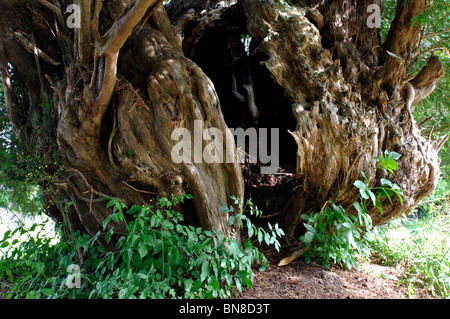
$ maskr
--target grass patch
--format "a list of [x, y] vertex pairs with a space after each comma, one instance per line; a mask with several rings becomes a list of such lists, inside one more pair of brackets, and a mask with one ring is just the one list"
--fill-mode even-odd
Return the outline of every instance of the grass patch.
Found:
[[378, 261], [389, 266], [396, 266], [400, 263], [406, 270], [404, 277], [400, 280], [399, 284], [406, 283], [408, 286], [409, 294], [414, 294], [415, 288], [423, 288], [432, 296], [438, 298], [450, 298], [450, 201], [448, 198], [439, 204], [432, 207], [430, 211], [421, 218], [405, 218], [392, 223], [381, 232], [381, 234], [373, 244], [373, 248], [376, 253], [374, 255]]

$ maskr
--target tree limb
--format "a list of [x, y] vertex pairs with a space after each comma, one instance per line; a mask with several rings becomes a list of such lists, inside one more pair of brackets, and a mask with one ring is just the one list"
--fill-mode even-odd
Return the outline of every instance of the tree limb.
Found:
[[91, 28], [92, 16], [91, 7], [92, 0], [77, 0], [78, 4], [80, 7], [80, 14], [81, 22], [80, 20], [81, 28], [76, 30], [76, 35], [78, 39], [78, 54], [80, 61], [82, 65], [87, 65], [90, 56], [91, 50]]
[[14, 31], [14, 37], [17, 42], [28, 52], [34, 55], [36, 55], [40, 58], [46, 62], [55, 66], [59, 66], [60, 62], [57, 61], [41, 50], [35, 45], [34, 45], [32, 41], [30, 40], [21, 32], [16, 31], [15, 33]]
[[0, 27], [0, 68], [2, 83], [4, 91], [5, 106], [7, 111], [8, 116], [14, 128], [20, 137], [21, 130], [24, 125], [21, 119], [19, 114], [16, 110], [15, 96], [11, 81], [11, 77], [9, 72], [8, 61], [4, 47], [4, 36]]
[[95, 4], [93, 21], [97, 26], [99, 23], [99, 19], [100, 13], [102, 9], [103, 4], [103, 0], [96, 0]]
[[406, 6], [404, 1], [397, 1], [397, 10], [396, 15], [392, 23], [387, 37], [383, 45], [383, 48], [405, 59], [414, 52], [418, 50], [419, 48], [422, 27], [418, 26], [413, 26], [411, 22], [414, 17], [418, 16], [427, 10], [429, 6], [427, 0], [409, 0]]
[[391, 25], [387, 38], [383, 44], [383, 48], [387, 54], [385, 62], [383, 66], [378, 72], [377, 77], [381, 87], [385, 89], [394, 91], [399, 86], [400, 82], [405, 76], [405, 70], [414, 56], [416, 55], [420, 47], [421, 36], [422, 30], [421, 26], [412, 26], [412, 19], [423, 13], [429, 6], [427, 0], [411, 0], [405, 5], [404, 1], [398, 1], [396, 15]]
[[411, 82], [415, 89], [415, 96], [414, 100], [412, 104], [415, 105], [430, 95], [434, 90], [440, 78], [444, 72], [444, 68], [441, 62], [437, 56], [433, 55], [428, 61], [428, 63]]
[[48, 2], [49, 1], [43, 0], [38, 0], [38, 2], [48, 8], [55, 13], [59, 23], [63, 26], [65, 25], [65, 23], [61, 8], [60, 7]]
[[131, 8], [127, 10], [121, 15], [107, 32], [100, 38], [96, 39], [96, 48], [95, 57], [99, 57], [104, 59], [104, 67], [103, 71], [99, 69], [93, 76], [101, 79], [101, 88], [94, 102], [93, 109], [95, 116], [102, 116], [112, 96], [116, 81], [117, 69], [117, 62], [120, 50], [133, 31], [135, 27], [145, 15], [149, 7], [161, 4], [161, 0], [136, 0]]

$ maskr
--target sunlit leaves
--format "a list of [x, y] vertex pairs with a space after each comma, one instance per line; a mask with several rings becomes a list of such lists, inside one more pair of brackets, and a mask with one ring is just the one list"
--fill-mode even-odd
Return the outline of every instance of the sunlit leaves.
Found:
[[369, 185], [370, 181], [376, 170], [380, 169], [393, 174], [398, 167], [396, 161], [400, 158], [400, 154], [386, 151], [377, 158], [377, 165], [368, 177], [363, 173], [364, 181], [358, 180], [354, 182], [354, 186], [358, 188], [360, 196], [359, 200], [353, 204], [355, 212], [348, 212], [341, 206], [330, 201], [318, 214], [314, 212], [309, 215], [304, 214], [300, 216], [304, 221], [305, 233], [300, 237], [300, 241], [309, 249], [305, 251], [304, 256], [306, 262], [314, 260], [327, 266], [332, 262], [349, 268], [358, 267], [356, 255], [365, 258], [369, 258], [371, 253], [370, 243], [377, 234], [377, 230], [372, 227], [372, 220], [368, 212], [369, 208], [374, 207], [383, 215], [382, 201], [381, 197], [387, 197], [391, 201], [391, 195], [397, 195], [402, 204], [402, 191], [396, 184], [386, 179], [380, 179], [381, 187], [374, 187]]
[[[129, 208], [119, 200], [110, 197], [107, 206], [113, 211], [103, 223], [102, 231], [93, 236], [77, 233], [70, 235], [71, 240], [62, 242], [55, 246], [50, 246], [44, 239], [32, 240], [12, 249], [13, 244], [18, 244], [11, 238], [19, 229], [13, 232], [8, 231], [0, 242], [0, 246], [11, 251], [12, 262], [4, 258], [0, 260], [0, 274], [14, 284], [9, 297], [28, 298], [207, 298], [225, 298], [230, 295], [232, 286], [241, 291], [244, 287], [251, 287], [254, 274], [253, 266], [257, 265], [262, 272], [266, 267], [267, 261], [263, 254], [255, 247], [250, 239], [240, 240], [224, 236], [216, 230], [206, 231], [201, 228], [185, 225], [181, 214], [173, 209], [176, 204], [193, 197], [187, 194], [176, 197], [159, 199], [155, 205], [133, 206]], [[271, 226], [266, 230], [254, 226], [246, 215], [233, 215], [234, 209], [231, 205], [226, 210], [222, 204], [221, 212], [229, 214], [230, 219], [234, 220], [229, 226], [239, 225], [242, 229], [249, 229], [251, 235], [259, 241], [280, 247], [276, 238], [284, 233], [277, 225]], [[64, 284], [67, 277], [67, 267], [74, 264], [81, 266], [82, 282], [80, 289], [70, 289]], [[262, 214], [249, 200], [249, 208], [244, 211], [254, 216]], [[126, 227], [126, 233], [115, 232], [116, 223], [123, 223]], [[107, 251], [98, 241], [104, 240], [115, 248]], [[239, 199], [232, 198], [236, 206], [243, 205]], [[80, 252], [84, 257], [84, 263], [80, 264]], [[25, 264], [20, 260], [34, 260]]]

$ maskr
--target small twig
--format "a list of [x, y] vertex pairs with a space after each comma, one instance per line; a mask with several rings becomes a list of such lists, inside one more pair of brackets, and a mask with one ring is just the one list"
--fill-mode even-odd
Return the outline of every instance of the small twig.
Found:
[[[105, 197], [111, 197], [107, 195], [97, 191], [93, 189], [91, 185], [84, 176], [78, 169], [72, 168], [70, 169], [66, 170], [69, 171], [73, 171], [80, 175], [80, 176], [83, 180], [89, 189], [92, 189], [92, 192], [98, 196], [100, 197], [104, 197], [101, 200]], [[86, 200], [89, 202], [89, 199]]]
[[326, 201], [323, 205], [320, 212], [319, 211], [319, 215], [322, 214], [322, 213], [328, 204], [328, 201]]
[[[72, 182], [70, 182], [69, 185], [75, 193], [75, 194], [77, 197], [77, 198], [86, 203], [89, 203], [91, 206], [91, 203], [95, 203], [102, 202], [106, 200], [105, 198], [98, 198], [96, 199], [83, 197], [78, 190], [75, 185], [74, 186]], [[94, 189], [93, 192], [95, 192]], [[108, 196], [103, 196], [106, 197]]]
[[61, 25], [64, 26], [65, 24], [65, 23], [61, 8], [60, 7], [48, 2], [49, 1], [43, 0], [39, 0], [37, 1], [55, 13], [58, 20]]
[[16, 41], [23, 46], [25, 50], [34, 55], [38, 55], [39, 57], [40, 58], [46, 62], [55, 66], [59, 66], [61, 63], [57, 61], [41, 50], [31, 41], [23, 34], [23, 32], [16, 31], [15, 33], [14, 31], [14, 37]]
[[436, 147], [438, 151], [439, 151], [446, 142], [447, 141], [449, 136], [448, 135], [447, 133], [440, 141], [441, 142], [438, 142]]
[[44, 76], [50, 84], [50, 88], [54, 90], [57, 93], [60, 100], [64, 108], [64, 109], [68, 110], [68, 108], [65, 102], [65, 100], [63, 96], [62, 91], [60, 89], [56, 88], [53, 82], [49, 76], [50, 75], [44, 74]]
[[428, 143], [430, 143], [432, 135], [436, 125], [433, 125], [433, 126], [429, 132], [428, 135]]
[[93, 212], [92, 211], [93, 195], [93, 190], [91, 185], [90, 190], [90, 194], [91, 194], [89, 206], [89, 213]]
[[113, 103], [112, 107], [113, 107], [114, 114], [113, 115], [113, 127], [108, 143], [108, 156], [110, 163], [116, 171], [119, 171], [120, 170], [115, 163], [112, 154], [112, 142], [114, 137], [117, 130], [116, 110], [114, 103]]
[[289, 257], [282, 259], [278, 265], [278, 266], [282, 267], [287, 265], [296, 259], [301, 256], [305, 253], [309, 251], [310, 247], [305, 247], [298, 250], [297, 250]]
[[31, 36], [31, 40], [33, 48], [33, 52], [35, 60], [37, 71], [40, 83], [41, 89], [40, 91], [43, 99], [45, 91], [44, 93], [45, 88], [44, 79], [42, 73], [40, 64], [39, 59], [39, 54], [37, 46], [35, 40], [34, 33], [32, 33]]
[[264, 215], [260, 218], [262, 219], [266, 218], [270, 218], [281, 214], [282, 212], [280, 211], [269, 215]]
[[123, 182], [123, 183], [137, 192], [149, 194], [154, 195], [158, 195], [157, 193], [153, 192], [146, 191], [142, 190], [139, 190], [130, 185], [124, 181]]
[[433, 114], [424, 120], [420, 123], [419, 122], [418, 126], [421, 127], [427, 123], [432, 119], [434, 118], [434, 116], [438, 113], [435, 113]]

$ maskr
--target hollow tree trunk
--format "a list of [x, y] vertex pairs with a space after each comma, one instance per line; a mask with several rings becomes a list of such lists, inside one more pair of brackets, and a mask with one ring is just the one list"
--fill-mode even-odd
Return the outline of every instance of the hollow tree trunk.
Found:
[[[392, 206], [387, 198], [383, 204], [384, 214], [380, 215], [377, 211], [371, 213], [374, 224], [378, 224], [409, 211], [413, 206], [435, 188], [439, 174], [437, 148], [421, 136], [411, 115], [411, 105], [418, 102], [412, 92], [422, 90], [422, 86], [434, 86], [442, 73], [442, 64], [429, 75], [427, 83], [405, 83], [406, 72], [410, 66], [408, 59], [416, 54], [420, 40], [420, 29], [411, 27], [411, 18], [420, 14], [427, 8], [427, 1], [411, 1], [405, 6], [399, 1], [396, 19], [382, 50], [378, 50], [379, 36], [376, 29], [368, 29], [366, 8], [370, 3], [381, 4], [376, 1], [328, 1], [316, 8], [303, 5], [295, 7], [272, 4], [265, 6], [253, 1], [242, 1], [248, 17], [248, 30], [259, 43], [255, 50], [264, 53], [271, 58], [264, 63], [273, 77], [293, 103], [293, 114], [297, 121], [297, 128], [292, 134], [298, 144], [296, 173], [301, 186], [290, 200], [281, 218], [281, 223], [288, 234], [292, 234], [300, 221], [300, 214], [319, 209], [329, 198], [349, 209], [360, 193], [352, 184], [357, 178], [362, 179], [361, 172], [369, 173], [375, 167], [375, 157], [385, 150], [396, 151], [402, 155], [394, 181], [404, 190], [405, 200], [403, 207], [397, 199]], [[386, 175], [380, 170], [371, 183]], [[399, 57], [393, 59], [387, 50]]]
[[[72, 229], [95, 234], [111, 210], [106, 209], [105, 196], [120, 198], [129, 204], [142, 204], [159, 195], [189, 193], [194, 196], [193, 205], [181, 207], [188, 221], [229, 234], [233, 231], [226, 223], [226, 217], [218, 212], [218, 202], [228, 203], [230, 194], [244, 199], [244, 182], [239, 161], [228, 163], [175, 163], [171, 153], [178, 142], [170, 137], [178, 127], [196, 131], [196, 123], [202, 122], [202, 149], [208, 145], [208, 128], [219, 128], [224, 141], [222, 153], [238, 155], [234, 143], [226, 130], [228, 126], [280, 128], [280, 157], [296, 165], [296, 187], [280, 217], [281, 226], [291, 236], [301, 223], [300, 215], [319, 208], [330, 198], [348, 209], [358, 196], [354, 181], [373, 169], [376, 156], [385, 149], [402, 154], [394, 181], [405, 191], [405, 205], [385, 203], [383, 216], [372, 212], [374, 223], [378, 224], [407, 211], [435, 188], [439, 173], [437, 154], [439, 147], [422, 137], [411, 116], [411, 107], [430, 94], [443, 71], [439, 60], [433, 57], [421, 73], [408, 82], [408, 71], [415, 58], [420, 42], [420, 30], [411, 26], [411, 19], [428, 8], [426, 0], [399, 1], [396, 17], [386, 42], [381, 45], [378, 28], [367, 28], [367, 5], [381, 1], [300, 1], [294, 6], [276, 0], [258, 1], [252, 0], [230, 1], [172, 0], [167, 7], [170, 21], [160, 0], [100, 1], [77, 1], [81, 9], [81, 27], [73, 32], [65, 23], [63, 14], [70, 1], [59, 1], [60, 8], [45, 1], [0, 0], [0, 63], [9, 117], [22, 144], [28, 146], [28, 151], [41, 154], [44, 163], [48, 163], [47, 173], [55, 177], [41, 180], [49, 215], [59, 221], [68, 221]], [[14, 94], [12, 78], [22, 89], [21, 94]], [[56, 149], [61, 165], [55, 164], [52, 154]], [[372, 183], [385, 175], [378, 172]]]
[[[184, 28], [184, 49], [187, 55], [199, 64], [214, 79], [227, 120], [227, 111], [235, 112], [236, 100], [230, 100], [231, 94], [226, 82], [229, 61], [233, 59], [226, 52], [245, 37], [251, 38], [249, 61], [254, 79], [264, 85], [254, 86], [255, 98], [261, 125], [290, 129], [290, 136], [284, 136], [279, 144], [286, 143], [285, 139], [294, 139], [297, 145], [296, 164], [297, 185], [280, 216], [281, 227], [291, 236], [302, 223], [299, 215], [320, 209], [329, 198], [351, 210], [360, 192], [352, 185], [356, 179], [363, 179], [361, 172], [369, 173], [376, 165], [375, 157], [385, 150], [398, 152], [402, 155], [395, 178], [378, 171], [370, 183], [374, 185], [382, 178], [390, 178], [404, 190], [405, 197], [403, 205], [397, 200], [391, 205], [387, 198], [383, 204], [384, 215], [377, 211], [370, 212], [375, 225], [401, 215], [409, 210], [436, 187], [439, 175], [438, 151], [442, 143], [433, 143], [422, 137], [411, 115], [411, 107], [430, 94], [443, 72], [443, 68], [438, 58], [432, 57], [421, 73], [408, 82], [408, 71], [417, 56], [422, 28], [411, 26], [411, 19], [425, 11], [428, 5], [426, 1], [410, 1], [405, 6], [399, 0], [396, 17], [386, 41], [381, 45], [379, 29], [368, 27], [369, 14], [366, 9], [370, 4], [381, 5], [381, 1], [300, 1], [294, 6], [282, 2], [242, 0], [235, 7], [211, 10], [209, 14], [194, 16], [189, 12], [175, 20], [173, 24], [181, 24], [183, 17], [189, 19]], [[181, 1], [174, 0], [169, 5], [169, 11], [179, 9]], [[296, 123], [293, 128], [285, 124], [293, 117]], [[277, 122], [275, 114], [282, 114], [282, 120]], [[229, 114], [227, 124], [234, 119]], [[217, 63], [218, 59], [227, 62]], [[239, 108], [251, 108], [244, 105]]]

